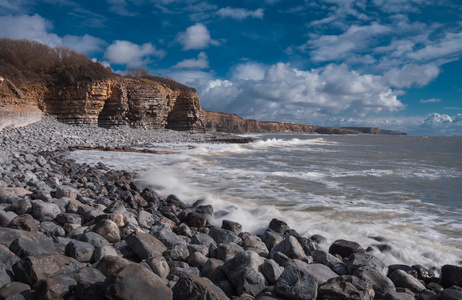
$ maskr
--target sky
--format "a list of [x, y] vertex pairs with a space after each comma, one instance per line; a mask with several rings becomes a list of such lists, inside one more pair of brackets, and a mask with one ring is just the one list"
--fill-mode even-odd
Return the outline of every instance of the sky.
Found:
[[364, 126], [403, 131], [419, 135], [462, 135], [462, 0], [276, 0], [206, 1], [188, 0], [0, 0], [0, 37], [35, 40], [51, 46], [66, 46], [82, 53], [122, 74], [137, 68], [143, 68], [152, 74], [172, 78], [196, 89], [203, 107], [208, 110], [237, 114], [241, 117], [263, 121], [273, 121], [324, 126]]

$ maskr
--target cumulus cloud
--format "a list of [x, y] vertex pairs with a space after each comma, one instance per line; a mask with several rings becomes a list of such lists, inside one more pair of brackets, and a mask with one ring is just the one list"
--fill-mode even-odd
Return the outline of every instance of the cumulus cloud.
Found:
[[209, 63], [208, 58], [205, 52], [200, 52], [198, 55], [197, 59], [187, 59], [177, 63], [173, 68], [194, 68], [205, 69], [209, 67]]
[[203, 49], [209, 47], [209, 45], [216, 45], [220, 44], [216, 41], [211, 39], [211, 36], [209, 31], [205, 25], [201, 23], [198, 23], [194, 25], [187, 28], [185, 32], [178, 33], [176, 40], [183, 46], [183, 50], [199, 49]]
[[363, 116], [371, 113], [399, 111], [405, 106], [397, 99], [397, 95], [384, 83], [381, 77], [352, 71], [344, 64], [339, 65], [333, 64], [308, 71], [299, 70], [290, 66], [289, 64], [279, 63], [265, 68], [261, 65], [255, 65], [248, 63], [236, 68], [236, 75], [230, 80], [219, 80], [215, 79], [201, 82], [190, 82], [197, 88], [203, 108], [236, 113], [244, 117], [265, 120], [278, 120], [287, 122], [306, 123], [313, 122], [314, 118], [331, 114], [344, 113], [356, 116]]
[[423, 104], [430, 103], [437, 103], [443, 101], [440, 99], [433, 98], [429, 99], [422, 99], [418, 102]]
[[265, 65], [258, 63], [253, 62], [249, 62], [247, 63], [239, 64], [233, 67], [232, 70], [232, 78], [236, 79], [249, 80], [262, 80], [264, 77], [267, 68]]
[[109, 60], [110, 63], [121, 65], [125, 65], [130, 68], [133, 67], [140, 67], [145, 65], [151, 62], [151, 57], [154, 56], [158, 58], [161, 58], [165, 56], [165, 52], [162, 50], [157, 50], [155, 46], [150, 43], [146, 43], [142, 45], [138, 45], [128, 41], [115, 40], [106, 50], [104, 54], [104, 57]]
[[264, 14], [264, 10], [261, 8], [257, 9], [253, 11], [241, 8], [232, 8], [228, 6], [229, 7], [219, 9], [216, 13], [218, 15], [223, 18], [231, 18], [239, 20], [242, 20], [249, 17], [262, 19]]
[[83, 36], [79, 36], [67, 35], [63, 37], [62, 42], [63, 46], [65, 46], [75, 50], [82, 53], [91, 53], [101, 51], [103, 46], [107, 44], [104, 40], [86, 34]]

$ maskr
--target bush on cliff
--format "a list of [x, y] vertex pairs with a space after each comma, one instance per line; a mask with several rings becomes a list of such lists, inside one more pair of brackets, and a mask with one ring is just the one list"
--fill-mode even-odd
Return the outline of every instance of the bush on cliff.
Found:
[[99, 63], [94, 62], [85, 55], [64, 47], [57, 47], [53, 48], [35, 41], [23, 40], [14, 40], [7, 38], [0, 38], [0, 75], [9, 79], [17, 85], [34, 82], [42, 82], [46, 84], [57, 83], [73, 83], [77, 81], [86, 81], [101, 80], [116, 76], [119, 76], [110, 69], [105, 67]]

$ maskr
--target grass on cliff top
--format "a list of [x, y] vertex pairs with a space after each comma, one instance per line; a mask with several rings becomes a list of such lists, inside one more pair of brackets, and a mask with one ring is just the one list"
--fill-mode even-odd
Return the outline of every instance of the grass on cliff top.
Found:
[[[22, 40], [15, 40], [7, 38], [0, 38], [0, 76], [7, 78], [20, 88], [26, 84], [34, 83], [53, 84], [73, 84], [80, 81], [97, 81], [121, 76], [114, 73], [112, 69], [90, 59], [85, 55], [65, 47], [58, 47], [52, 48], [36, 41]], [[137, 79], [145, 79], [161, 83], [173, 89], [184, 91], [191, 91], [195, 92], [195, 89], [182, 84], [170, 78], [151, 75], [145, 69], [137, 69], [129, 71], [127, 77]]]

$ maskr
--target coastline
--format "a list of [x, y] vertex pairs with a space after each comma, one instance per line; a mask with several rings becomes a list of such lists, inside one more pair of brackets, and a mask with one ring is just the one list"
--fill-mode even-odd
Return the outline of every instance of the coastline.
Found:
[[[222, 224], [222, 228], [209, 225], [207, 217], [221, 212], [214, 212], [213, 207], [199, 203], [189, 207], [174, 196], [163, 198], [149, 187], [137, 186], [135, 175], [122, 171], [114, 171], [101, 164], [95, 166], [81, 165], [62, 157], [69, 145], [147, 148], [156, 143], [191, 143], [220, 141], [215, 135], [163, 130], [159, 131], [126, 128], [108, 129], [64, 125], [47, 116], [40, 122], [20, 128], [5, 128], [0, 134], [2, 145], [0, 156], [2, 175], [2, 226], [0, 230], [2, 250], [6, 258], [3, 263], [15, 287], [19, 281], [27, 285], [33, 295], [59, 291], [61, 296], [70, 293], [82, 298], [92, 293], [102, 299], [105, 293], [115, 293], [116, 287], [122, 286], [126, 294], [136, 293], [136, 288], [123, 281], [126, 273], [139, 275], [139, 280], [150, 279], [145, 292], [156, 291], [167, 298], [182, 299], [191, 296], [185, 292], [208, 294], [214, 299], [225, 299], [235, 296], [248, 297], [240, 299], [274, 299], [297, 298], [316, 299], [318, 295], [360, 294], [362, 299], [408, 299], [408, 295], [416, 299], [430, 299], [438, 294], [439, 299], [450, 299], [448, 295], [461, 292], [451, 286], [462, 285], [459, 266], [444, 267], [439, 278], [421, 266], [387, 266], [366, 252], [361, 246], [345, 237], [346, 242], [338, 241], [330, 245], [328, 253], [319, 249], [324, 240], [321, 236], [301, 237], [282, 220], [271, 221], [266, 232], [260, 236], [240, 232], [240, 225], [230, 220]], [[21, 275], [35, 270], [44, 255], [52, 261], [67, 260], [70, 267], [53, 274], [42, 274], [33, 280]], [[98, 227], [111, 229], [112, 235], [104, 234]], [[347, 291], [343, 288], [348, 283], [352, 290]], [[2, 276], [2, 286], [8, 279]]]

